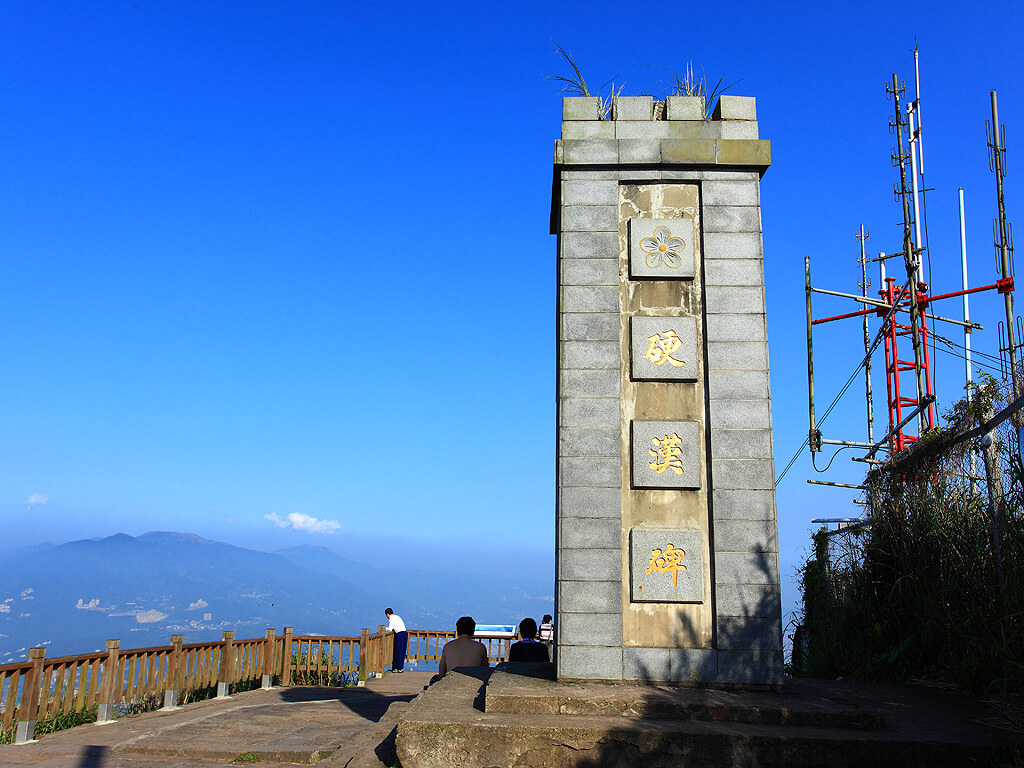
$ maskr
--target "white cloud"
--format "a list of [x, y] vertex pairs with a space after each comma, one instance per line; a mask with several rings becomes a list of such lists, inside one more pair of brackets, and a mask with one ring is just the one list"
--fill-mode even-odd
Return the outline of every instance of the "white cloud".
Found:
[[24, 502], [30, 507], [34, 505], [45, 505], [48, 501], [48, 495], [39, 493], [34, 493]]
[[339, 530], [341, 526], [337, 521], [316, 518], [302, 513], [290, 513], [284, 520], [275, 513], [263, 515], [268, 520], [281, 528], [303, 531], [313, 533], [333, 534]]
[[187, 609], [185, 609], [189, 611], [196, 610], [207, 607], [209, 604], [201, 598], [194, 602], [190, 603]]
[[10, 613], [11, 609], [10, 605], [5, 602], [6, 603], [0, 604], [0, 613]]
[[75, 608], [82, 610], [100, 610], [100, 603], [99, 599], [90, 599], [88, 603], [84, 603], [83, 599], [79, 598]]
[[142, 612], [138, 612], [135, 616], [137, 623], [150, 623], [159, 621], [167, 617], [167, 614], [162, 613], [154, 609], [153, 609]]

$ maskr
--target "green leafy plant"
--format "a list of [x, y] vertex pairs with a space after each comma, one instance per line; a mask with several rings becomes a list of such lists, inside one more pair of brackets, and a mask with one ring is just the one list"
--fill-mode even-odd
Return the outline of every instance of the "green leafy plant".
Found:
[[232, 762], [235, 763], [242, 763], [253, 764], [262, 762], [259, 756], [251, 752], [243, 752], [235, 757]]

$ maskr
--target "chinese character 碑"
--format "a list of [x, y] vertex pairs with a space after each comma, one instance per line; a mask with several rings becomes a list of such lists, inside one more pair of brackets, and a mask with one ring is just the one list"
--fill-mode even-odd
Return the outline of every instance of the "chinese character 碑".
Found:
[[673, 587], [677, 587], [677, 580], [678, 570], [687, 571], [686, 566], [681, 563], [682, 559], [685, 555], [685, 551], [680, 548], [676, 548], [670, 542], [665, 549], [652, 549], [651, 559], [645, 575], [649, 575], [653, 572], [662, 573], [672, 572]]

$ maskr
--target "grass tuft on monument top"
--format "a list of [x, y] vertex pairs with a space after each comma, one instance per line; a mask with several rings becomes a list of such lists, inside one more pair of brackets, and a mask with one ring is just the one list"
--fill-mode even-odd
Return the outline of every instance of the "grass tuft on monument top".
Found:
[[[683, 72], [670, 67], [662, 67], [669, 75], [671, 79], [659, 81], [667, 88], [656, 89], [655, 93], [644, 92], [639, 95], [658, 97], [654, 94], [661, 94], [663, 100], [669, 97], [682, 96], [700, 99], [703, 121], [711, 120], [713, 106], [717, 98], [742, 80], [723, 85], [724, 77], [720, 77], [714, 85], [710, 85], [703, 68], [700, 68], [700, 77], [696, 75], [693, 63], [688, 61]], [[596, 91], [592, 92], [579, 66], [569, 51], [554, 41], [555, 53], [569, 65], [571, 71], [566, 75], [549, 75], [546, 79], [562, 83], [563, 92], [575, 96], [600, 98], [599, 120], [609, 119], [614, 99], [620, 96], [628, 83], [624, 83], [616, 87], [615, 80], [617, 75], [604, 82]]]
[[738, 84], [741, 80], [723, 86], [724, 77], [720, 77], [714, 86], [710, 86], [702, 66], [700, 78], [695, 77], [693, 62], [687, 62], [685, 70], [682, 74], [677, 70], [667, 67], [662, 67], [672, 78], [667, 81], [661, 81], [668, 86], [668, 92], [663, 92], [667, 96], [683, 96], [696, 97], [703, 100], [703, 118], [706, 122], [711, 118], [713, 105], [717, 98], [734, 86]]

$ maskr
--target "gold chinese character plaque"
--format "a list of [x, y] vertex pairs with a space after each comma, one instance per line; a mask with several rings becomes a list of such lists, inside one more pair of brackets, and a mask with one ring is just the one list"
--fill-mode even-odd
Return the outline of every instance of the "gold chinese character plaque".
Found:
[[630, 536], [631, 601], [636, 602], [702, 602], [704, 598], [703, 549], [701, 532], [697, 530], [675, 530], [640, 528], [631, 528]]
[[661, 317], [635, 316], [630, 320], [631, 350], [631, 375], [634, 380], [659, 381], [697, 381], [703, 364], [698, 356], [697, 331], [697, 322], [695, 317]]
[[634, 421], [632, 425], [632, 484], [634, 488], [667, 488], [696, 489], [701, 487], [701, 465], [702, 445], [698, 422]]

